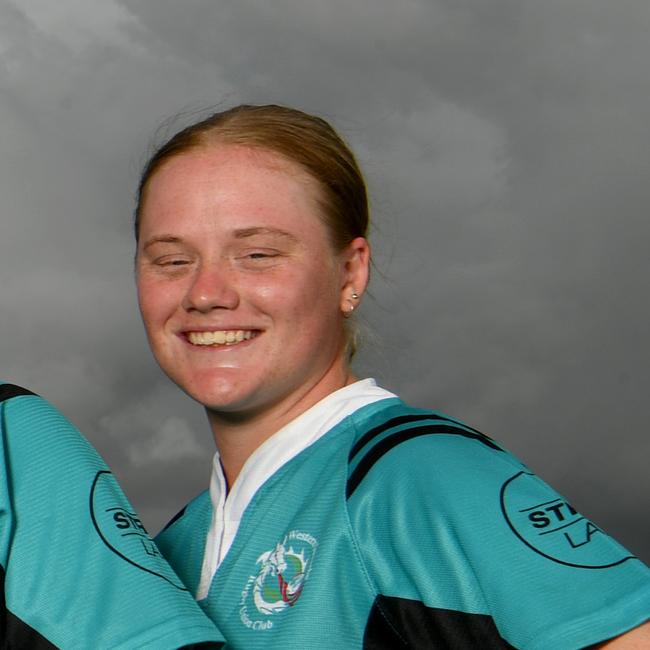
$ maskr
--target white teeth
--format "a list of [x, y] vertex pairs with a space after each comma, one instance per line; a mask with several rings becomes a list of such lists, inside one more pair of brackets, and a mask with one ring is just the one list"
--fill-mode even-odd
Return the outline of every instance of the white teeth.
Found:
[[256, 336], [256, 332], [251, 330], [221, 330], [217, 331], [189, 332], [187, 335], [188, 340], [194, 345], [206, 346], [215, 345], [232, 345], [252, 338]]

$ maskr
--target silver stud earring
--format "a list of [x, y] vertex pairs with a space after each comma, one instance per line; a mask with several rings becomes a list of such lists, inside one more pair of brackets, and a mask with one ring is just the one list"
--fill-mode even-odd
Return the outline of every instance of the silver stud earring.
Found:
[[355, 305], [354, 305], [353, 301], [359, 299], [359, 294], [355, 291], [353, 291], [350, 298], [346, 300], [349, 302], [349, 307], [347, 311], [343, 314], [345, 318], [349, 318], [352, 314], [352, 313], [355, 309]]

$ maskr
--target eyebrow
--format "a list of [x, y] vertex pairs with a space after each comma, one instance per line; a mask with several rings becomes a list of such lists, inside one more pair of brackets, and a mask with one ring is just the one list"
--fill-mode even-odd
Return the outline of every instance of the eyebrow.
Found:
[[[235, 230], [233, 234], [236, 239], [244, 239], [258, 235], [268, 235], [280, 237], [296, 244], [298, 240], [294, 235], [284, 230], [276, 228], [259, 226], [261, 227], [253, 227]], [[150, 238], [143, 246], [143, 251], [154, 245], [160, 243], [178, 243], [182, 242], [182, 238], [169, 234], [163, 234]]]
[[146, 242], [143, 246], [143, 250], [147, 249], [151, 246], [158, 243], [177, 243], [181, 242], [181, 238], [171, 235], [164, 234], [162, 235], [153, 237]]
[[292, 242], [298, 242], [297, 238], [292, 234], [284, 230], [270, 227], [263, 227], [254, 227], [242, 229], [238, 229], [233, 232], [236, 239], [243, 239], [258, 235], [266, 235], [277, 236], [288, 240]]

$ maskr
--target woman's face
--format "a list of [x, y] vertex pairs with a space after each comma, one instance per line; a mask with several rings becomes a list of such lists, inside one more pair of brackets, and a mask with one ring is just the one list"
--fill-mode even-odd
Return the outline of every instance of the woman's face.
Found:
[[142, 207], [137, 260], [137, 282], [140, 307], [152, 351], [163, 370], [185, 391], [214, 412], [255, 414], [275, 406], [294, 410], [304, 397], [323, 387], [325, 395], [339, 387], [340, 375], [345, 369], [342, 312], [348, 311], [352, 292], [362, 293], [367, 279], [368, 248], [364, 239], [359, 238], [340, 254], [331, 249], [326, 228], [319, 215], [317, 183], [298, 166], [270, 152], [232, 145], [222, 145], [186, 152], [168, 160], [149, 180]]

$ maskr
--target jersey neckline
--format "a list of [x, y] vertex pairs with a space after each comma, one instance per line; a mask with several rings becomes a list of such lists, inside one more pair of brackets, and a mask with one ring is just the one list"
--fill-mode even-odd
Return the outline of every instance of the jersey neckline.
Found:
[[373, 378], [368, 378], [346, 386], [330, 394], [275, 433], [254, 451], [244, 465], [237, 479], [228, 494], [218, 451], [214, 454], [209, 491], [212, 508], [211, 521], [206, 540], [200, 581], [197, 592], [197, 600], [207, 597], [212, 580], [233, 542], [245, 509], [261, 486], [285, 464], [321, 438], [334, 427], [358, 409], [378, 401], [396, 397], [394, 394], [378, 386]]

